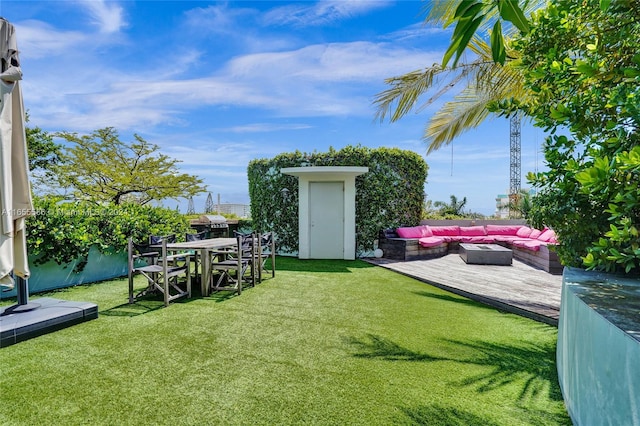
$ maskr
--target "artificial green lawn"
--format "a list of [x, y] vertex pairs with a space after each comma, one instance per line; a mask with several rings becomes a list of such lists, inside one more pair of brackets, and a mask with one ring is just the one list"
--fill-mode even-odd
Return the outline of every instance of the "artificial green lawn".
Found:
[[126, 279], [63, 290], [45, 296], [98, 303], [100, 318], [0, 349], [0, 424], [45, 425], [257, 424], [386, 425], [547, 425], [570, 424], [558, 386], [555, 359], [556, 328], [516, 316], [503, 313], [362, 261], [305, 261], [280, 257], [276, 275], [238, 297], [223, 293], [176, 302], [164, 309], [159, 298], [128, 305]]

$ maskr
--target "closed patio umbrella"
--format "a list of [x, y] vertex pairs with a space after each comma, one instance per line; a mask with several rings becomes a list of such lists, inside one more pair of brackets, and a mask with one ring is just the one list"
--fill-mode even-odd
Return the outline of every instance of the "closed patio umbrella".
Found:
[[27, 258], [25, 223], [27, 216], [33, 213], [33, 207], [28, 176], [28, 162], [24, 121], [25, 117], [20, 82], [22, 78], [16, 43], [15, 30], [12, 24], [0, 17], [0, 214], [0, 288], [5, 289], [17, 288], [17, 304], [4, 308], [0, 308], [0, 348], [14, 344], [33, 337], [96, 318], [98, 314], [97, 304], [86, 302], [74, 302], [45, 297], [38, 298], [37, 303], [29, 303], [28, 278], [30, 274]]
[[12, 289], [15, 284], [12, 275], [27, 279], [30, 273], [27, 258], [25, 231], [25, 221], [27, 216], [32, 214], [33, 208], [29, 183], [26, 141], [24, 122], [25, 118], [20, 82], [22, 75], [18, 55], [14, 26], [4, 19], [0, 17], [0, 59], [2, 68], [0, 74], [0, 205], [1, 209], [0, 228], [0, 285], [4, 289]]

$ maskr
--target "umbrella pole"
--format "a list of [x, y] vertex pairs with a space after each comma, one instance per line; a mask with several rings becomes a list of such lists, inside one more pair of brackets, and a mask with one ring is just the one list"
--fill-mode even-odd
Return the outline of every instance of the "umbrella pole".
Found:
[[40, 307], [41, 305], [37, 303], [29, 302], [28, 280], [21, 277], [16, 276], [15, 278], [17, 286], [17, 304], [11, 306], [5, 309], [2, 315], [6, 315], [12, 313], [18, 313], [31, 311]]

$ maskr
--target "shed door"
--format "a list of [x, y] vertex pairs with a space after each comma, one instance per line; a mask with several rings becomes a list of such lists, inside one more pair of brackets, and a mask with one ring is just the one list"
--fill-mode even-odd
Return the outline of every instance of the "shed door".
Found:
[[321, 259], [343, 259], [344, 255], [344, 181], [337, 182], [310, 182], [309, 191], [309, 252], [310, 258]]

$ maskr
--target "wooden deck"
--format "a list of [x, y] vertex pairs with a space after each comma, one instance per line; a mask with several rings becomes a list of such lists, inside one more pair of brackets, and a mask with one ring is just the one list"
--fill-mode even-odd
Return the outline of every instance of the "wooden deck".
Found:
[[401, 261], [386, 259], [366, 259], [366, 261], [417, 279], [424, 282], [496, 308], [549, 324], [557, 326], [560, 308], [562, 276], [550, 274], [540, 269], [532, 267], [514, 259], [511, 266], [482, 265], [466, 264], [456, 252], [439, 258], [425, 260]]

